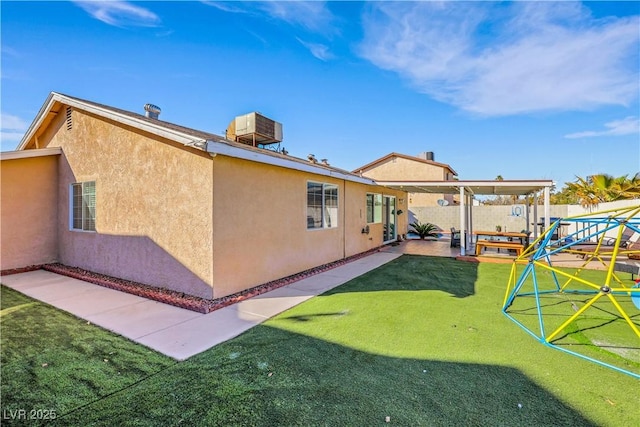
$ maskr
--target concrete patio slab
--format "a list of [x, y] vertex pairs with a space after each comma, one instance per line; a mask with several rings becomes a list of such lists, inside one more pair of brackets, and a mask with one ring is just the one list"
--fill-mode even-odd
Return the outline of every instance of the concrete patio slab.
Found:
[[155, 301], [145, 299], [141, 302], [122, 306], [96, 314], [88, 315], [85, 318], [95, 324], [118, 333], [130, 339], [135, 340], [147, 335], [170, 328], [192, 319], [203, 316], [202, 314], [189, 310], [169, 305]]
[[327, 271], [207, 314], [202, 314], [89, 283], [43, 270], [22, 273], [1, 277], [2, 283], [29, 296], [54, 306], [176, 359], [183, 360], [239, 335], [269, 318], [326, 291], [341, 285], [398, 257], [402, 253], [388, 252], [378, 252]]
[[78, 297], [83, 294], [95, 290], [96, 286], [90, 283], [41, 270], [31, 272], [8, 276], [2, 278], [3, 283], [33, 298], [50, 303], [55, 301]]
[[315, 296], [312, 292], [295, 289], [289, 286], [286, 286], [257, 296], [235, 304], [236, 307], [239, 312], [251, 315], [256, 315], [266, 319], [295, 306]]
[[315, 295], [319, 295], [340, 285], [346, 282], [342, 275], [331, 275], [329, 271], [320, 275], [315, 275], [293, 283], [289, 287], [300, 291]]
[[[55, 299], [50, 301], [42, 300], [61, 309], [69, 312], [79, 317], [84, 318], [130, 305], [140, 304], [148, 300], [145, 298], [103, 287], [96, 285], [92, 285], [93, 289], [79, 294], [62, 299]], [[116, 315], [111, 317], [116, 320]]]
[[201, 315], [197, 317], [173, 326], [136, 339], [137, 342], [178, 360], [184, 360], [192, 356], [207, 350], [219, 344], [237, 336], [264, 321], [265, 317], [244, 313], [240, 313], [235, 306], [228, 306], [205, 315]]

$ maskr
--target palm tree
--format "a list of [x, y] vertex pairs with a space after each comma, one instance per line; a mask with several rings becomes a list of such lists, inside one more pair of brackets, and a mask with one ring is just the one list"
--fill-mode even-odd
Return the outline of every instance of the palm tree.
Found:
[[640, 173], [638, 173], [631, 178], [627, 175], [616, 177], [606, 174], [597, 174], [589, 176], [586, 178], [577, 177], [576, 182], [570, 183], [566, 183], [568, 192], [576, 196], [581, 206], [591, 209], [597, 207], [599, 203], [620, 200], [636, 199], [640, 197]]

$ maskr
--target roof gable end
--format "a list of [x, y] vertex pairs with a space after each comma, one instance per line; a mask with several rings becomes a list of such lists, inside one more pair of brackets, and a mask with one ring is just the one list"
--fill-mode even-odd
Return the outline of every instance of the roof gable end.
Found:
[[454, 176], [458, 175], [456, 171], [451, 168], [448, 164], [441, 163], [416, 157], [394, 152], [392, 152], [384, 156], [352, 171], [355, 173], [362, 173], [379, 165], [388, 161], [396, 158], [400, 158], [419, 163], [426, 164], [443, 168], [449, 170]]

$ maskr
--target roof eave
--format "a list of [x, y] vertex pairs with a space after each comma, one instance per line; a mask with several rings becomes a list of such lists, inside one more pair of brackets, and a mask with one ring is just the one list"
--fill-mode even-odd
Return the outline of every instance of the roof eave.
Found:
[[276, 157], [266, 154], [233, 146], [220, 141], [215, 141], [209, 140], [206, 145], [206, 151], [210, 153], [214, 158], [218, 154], [240, 159], [247, 160], [279, 167], [311, 173], [318, 175], [331, 177], [357, 183], [372, 185], [378, 184], [372, 179], [341, 172], [337, 170], [324, 168], [310, 163], [308, 164], [281, 157]]
[[16, 150], [24, 150], [29, 142], [32, 140], [48, 113], [57, 102], [121, 123], [176, 142], [181, 144], [203, 150], [206, 143], [205, 139], [198, 138], [181, 132], [168, 129], [160, 123], [156, 124], [129, 116], [97, 106], [88, 104], [78, 100], [70, 98], [55, 92], [51, 92], [18, 146]]
[[10, 160], [39, 157], [53, 156], [62, 154], [62, 149], [59, 147], [53, 147], [49, 148], [17, 151], [9, 151], [0, 153], [0, 160]]

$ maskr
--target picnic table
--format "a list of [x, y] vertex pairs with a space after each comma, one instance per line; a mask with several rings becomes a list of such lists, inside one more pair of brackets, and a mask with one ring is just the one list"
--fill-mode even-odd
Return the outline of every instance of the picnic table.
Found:
[[476, 250], [476, 255], [481, 255], [483, 249], [490, 247], [495, 248], [499, 251], [502, 249], [514, 250], [519, 256], [528, 244], [529, 234], [520, 232], [477, 231], [473, 231], [476, 238], [475, 246]]

